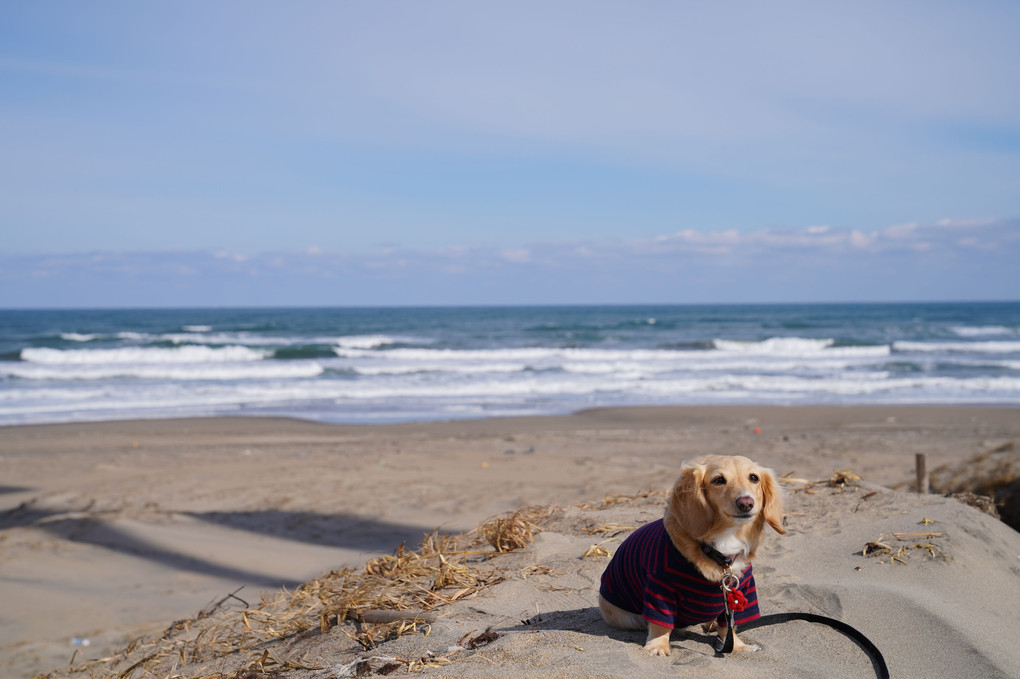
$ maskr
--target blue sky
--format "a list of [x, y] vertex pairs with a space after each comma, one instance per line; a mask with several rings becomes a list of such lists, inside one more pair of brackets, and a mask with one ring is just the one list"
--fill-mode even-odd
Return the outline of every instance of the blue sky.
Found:
[[751, 2], [713, 3], [675, 2], [99, 2], [2, 3], [0, 16], [0, 307], [108, 306], [771, 302], [1020, 298], [1020, 6], [1014, 2]]

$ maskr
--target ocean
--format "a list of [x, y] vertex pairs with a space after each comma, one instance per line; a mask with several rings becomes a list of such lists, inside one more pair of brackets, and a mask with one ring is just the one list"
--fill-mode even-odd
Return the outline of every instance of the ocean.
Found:
[[589, 306], [551, 307], [76, 310], [0, 311], [0, 425], [140, 418], [229, 415], [281, 415], [329, 422], [370, 423], [567, 413], [590, 407], [682, 404], [971, 404], [1020, 405], [1020, 303], [946, 303], [716, 306]]

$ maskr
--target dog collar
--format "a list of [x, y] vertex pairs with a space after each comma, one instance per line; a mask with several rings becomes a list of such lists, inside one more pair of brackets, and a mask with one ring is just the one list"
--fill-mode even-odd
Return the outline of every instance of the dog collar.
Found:
[[727, 568], [731, 566], [739, 554], [731, 555], [724, 555], [711, 545], [707, 543], [699, 543], [704, 554], [717, 563], [720, 567]]

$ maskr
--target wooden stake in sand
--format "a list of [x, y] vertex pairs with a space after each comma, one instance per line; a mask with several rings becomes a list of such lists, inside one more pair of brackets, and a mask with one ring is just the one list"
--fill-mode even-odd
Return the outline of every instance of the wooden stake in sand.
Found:
[[915, 454], [916, 466], [917, 492], [920, 494], [928, 494], [930, 491], [929, 476], [927, 470], [927, 466], [926, 455], [922, 453]]

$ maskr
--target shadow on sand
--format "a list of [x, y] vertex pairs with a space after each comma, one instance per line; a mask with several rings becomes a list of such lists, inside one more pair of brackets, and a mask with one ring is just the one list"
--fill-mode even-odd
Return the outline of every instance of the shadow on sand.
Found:
[[[298, 586], [304, 581], [272, 576], [260, 571], [256, 562], [229, 566], [169, 549], [119, 528], [114, 520], [100, 513], [69, 509], [65, 511], [47, 508], [36, 508], [29, 502], [0, 514], [0, 530], [30, 527], [70, 542], [92, 545], [137, 558], [149, 560], [171, 568], [268, 588]], [[372, 520], [356, 516], [270, 510], [254, 512], [185, 513], [181, 515], [236, 530], [260, 534], [276, 538], [369, 554], [390, 553], [402, 543], [417, 547], [430, 528]]]

